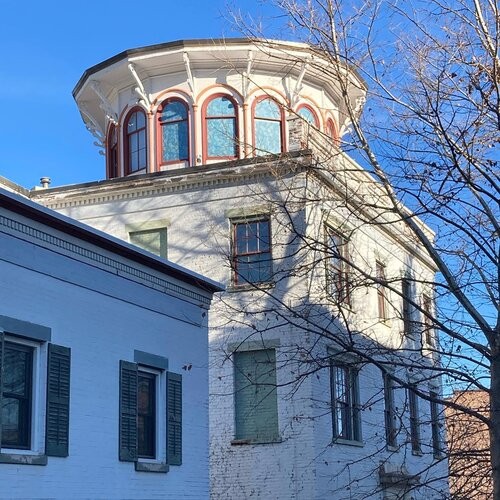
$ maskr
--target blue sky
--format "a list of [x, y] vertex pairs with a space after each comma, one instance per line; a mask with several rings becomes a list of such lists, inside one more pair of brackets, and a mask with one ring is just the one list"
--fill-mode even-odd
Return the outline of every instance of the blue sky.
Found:
[[[94, 138], [87, 132], [72, 97], [72, 89], [85, 69], [126, 49], [180, 39], [232, 37], [241, 35], [228, 19], [228, 0], [202, 0], [133, 2], [128, 0], [87, 0], [83, 2], [63, 2], [59, 0], [38, 1], [0, 0], [0, 45], [2, 49], [2, 60], [0, 64], [0, 175], [26, 187], [37, 185], [41, 176], [51, 176], [53, 186], [102, 179], [105, 174], [104, 159], [93, 144]], [[271, 22], [270, 9], [257, 0], [239, 0], [231, 3], [242, 11]]]

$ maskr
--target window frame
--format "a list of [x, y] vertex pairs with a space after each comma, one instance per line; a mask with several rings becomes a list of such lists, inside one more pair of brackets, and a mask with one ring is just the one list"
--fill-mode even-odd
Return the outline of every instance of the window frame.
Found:
[[327, 136], [331, 138], [334, 142], [334, 143], [337, 147], [339, 143], [339, 136], [337, 127], [335, 122], [332, 118], [328, 118], [326, 123], [325, 132]]
[[[168, 227], [163, 227], [139, 228], [134, 228], [128, 231], [128, 235], [129, 243], [134, 245], [142, 249], [160, 257], [166, 259], [168, 258]], [[142, 234], [158, 234], [159, 240], [159, 253], [155, 252], [133, 240], [133, 235], [140, 235]]]
[[118, 126], [114, 123], [110, 123], [108, 130], [106, 145], [106, 149], [107, 171], [108, 179], [111, 179], [119, 177], [119, 135]]
[[433, 323], [432, 319], [434, 311], [433, 302], [432, 297], [428, 294], [424, 293], [422, 296], [422, 313], [423, 321], [422, 321], [424, 332], [424, 336], [425, 342], [427, 346], [433, 347], [435, 342]]
[[377, 301], [378, 319], [383, 322], [388, 322], [388, 304], [387, 289], [385, 283], [387, 282], [386, 273], [386, 265], [382, 261], [377, 259], [375, 263], [377, 283], [376, 289], [377, 291]]
[[386, 372], [383, 373], [384, 403], [384, 418], [386, 434], [386, 445], [389, 449], [393, 449], [397, 447], [397, 435], [398, 431], [396, 423], [396, 417], [397, 419], [394, 394], [395, 392], [394, 380], [390, 374]]
[[[320, 124], [318, 114], [311, 105], [306, 103], [302, 103], [297, 107], [296, 112], [298, 116], [310, 125], [311, 125], [318, 129], [320, 128]], [[308, 110], [312, 115], [314, 120], [314, 123], [309, 122], [304, 116], [302, 116], [300, 112], [303, 108], [304, 109]]]
[[[355, 364], [347, 361], [330, 359], [330, 389], [332, 421], [333, 442], [343, 442], [362, 443], [362, 433], [360, 403], [359, 380], [359, 367]], [[337, 392], [338, 388], [337, 375], [339, 371], [343, 374], [344, 388], [343, 398], [337, 397], [343, 395]]]
[[[271, 220], [270, 216], [263, 215], [259, 216], [234, 219], [230, 219], [231, 227], [231, 258], [232, 280], [232, 286], [237, 287], [259, 285], [272, 283], [273, 279], [272, 228]], [[248, 252], [238, 253], [238, 227], [242, 225], [258, 224], [266, 222], [268, 234], [268, 249], [263, 251]], [[255, 255], [268, 255], [268, 259], [261, 262], [268, 262], [267, 268], [269, 275], [268, 279], [264, 279], [256, 281], [251, 281], [244, 278], [238, 271], [238, 260], [242, 258], [254, 256]], [[261, 239], [257, 234], [257, 248], [259, 248]]]
[[403, 324], [403, 331], [405, 336], [412, 338], [415, 332], [413, 320], [413, 306], [414, 296], [413, 292], [412, 281], [410, 277], [406, 276], [401, 279], [401, 286], [402, 308], [401, 312]]
[[[336, 303], [351, 306], [351, 298], [350, 271], [348, 262], [349, 248], [349, 240], [342, 234], [329, 225], [325, 223], [325, 244], [328, 255], [325, 261], [326, 267], [326, 277], [325, 277], [327, 293], [328, 297], [333, 297]], [[331, 246], [332, 241], [333, 241], [335, 249]]]
[[[126, 115], [123, 121], [124, 124], [123, 131], [124, 169], [125, 176], [148, 170], [148, 160], [149, 156], [148, 151], [149, 144], [148, 137], [148, 114], [141, 106], [133, 106]], [[144, 135], [145, 163], [143, 167], [132, 169], [130, 156], [131, 152], [130, 147], [130, 138], [133, 134], [138, 136], [142, 131]], [[130, 119], [136, 113], [141, 113], [144, 117], [144, 127], [137, 129], [130, 133], [128, 131], [128, 127]], [[140, 149], [136, 150], [140, 152]]]
[[[238, 158], [240, 149], [239, 130], [239, 105], [232, 95], [225, 93], [215, 93], [206, 98], [203, 104], [202, 109], [203, 139], [202, 137], [203, 147], [203, 161], [205, 162], [209, 160], [233, 160]], [[209, 156], [209, 149], [208, 124], [209, 120], [216, 120], [219, 119], [234, 119], [234, 155]], [[234, 116], [225, 115], [213, 116], [207, 116], [208, 107], [212, 101], [219, 98], [226, 98], [233, 104], [234, 110]]]
[[419, 411], [419, 397], [417, 393], [418, 388], [416, 383], [410, 383], [407, 390], [408, 399], [409, 415], [410, 429], [409, 429], [411, 449], [413, 454], [418, 455], [422, 454], [421, 443], [421, 433], [420, 424], [421, 426]]
[[[156, 129], [157, 127], [157, 144], [158, 166], [171, 165], [187, 162], [191, 166], [191, 110], [189, 104], [183, 99], [179, 97], [173, 96], [163, 100], [157, 110]], [[165, 127], [172, 124], [185, 123], [186, 123], [186, 158], [179, 158], [172, 160], [164, 161], [163, 156], [164, 152], [163, 129]], [[186, 118], [182, 120], [174, 120], [162, 123], [161, 119], [164, 109], [173, 102], [178, 102], [183, 105], [186, 113]]]
[[[137, 455], [138, 461], [161, 461], [159, 456], [162, 452], [159, 439], [161, 433], [160, 424], [159, 406], [160, 396], [160, 384], [161, 372], [156, 371], [142, 365], [138, 365], [137, 374], [138, 381], [137, 386], [137, 425], [138, 429], [137, 434]], [[148, 380], [149, 402], [152, 407], [148, 413], [142, 413], [140, 410], [140, 378]], [[141, 454], [141, 440], [140, 425], [141, 419], [150, 421], [149, 425], [144, 425], [144, 429], [149, 431], [151, 438], [144, 441], [150, 441], [151, 453], [147, 454]], [[146, 446], [144, 444], [143, 450]]]
[[[22, 438], [15, 443], [4, 443], [2, 436], [3, 434], [3, 426], [0, 426], [0, 450], [6, 450], [10, 451], [15, 450], [19, 452], [28, 452], [33, 450], [34, 432], [35, 405], [36, 395], [35, 364], [37, 357], [36, 346], [26, 342], [19, 342], [10, 336], [5, 338], [3, 345], [3, 356], [2, 369], [5, 377], [5, 353], [7, 349], [15, 350], [23, 352], [29, 355], [25, 368], [24, 378], [26, 387], [23, 396], [13, 393], [7, 393], [4, 388], [3, 381], [1, 387], [2, 391], [1, 398], [2, 403], [0, 410], [3, 413], [3, 401], [5, 397], [12, 399], [23, 400], [23, 414], [21, 425], [24, 429]], [[3, 414], [0, 421], [0, 423], [3, 419]]]
[[437, 388], [431, 388], [429, 392], [430, 413], [431, 429], [431, 434], [433, 455], [436, 460], [443, 456], [443, 442], [441, 429], [442, 427], [440, 416], [440, 411], [441, 407], [437, 400], [439, 399], [439, 393]]
[[[285, 120], [283, 107], [278, 100], [268, 95], [260, 96], [255, 99], [252, 105], [252, 117], [253, 147], [255, 156], [262, 156], [274, 154], [282, 154], [285, 150], [285, 143], [286, 139], [285, 132]], [[278, 122], [280, 130], [279, 134], [280, 146], [280, 150], [274, 153], [259, 149], [257, 146], [257, 122], [258, 120], [266, 122]], [[280, 116], [279, 120], [268, 118], [261, 118], [256, 116], [257, 109], [258, 105], [267, 100], [268, 100], [277, 105]], [[261, 150], [261, 154], [257, 153]]]

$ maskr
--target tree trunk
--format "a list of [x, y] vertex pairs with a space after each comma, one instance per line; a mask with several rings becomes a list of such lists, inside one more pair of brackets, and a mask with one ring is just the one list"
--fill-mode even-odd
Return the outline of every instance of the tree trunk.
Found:
[[492, 478], [494, 495], [493, 496], [494, 500], [500, 500], [500, 350], [498, 346], [492, 349], [491, 370], [490, 410], [491, 425], [490, 423], [490, 446], [492, 470]]

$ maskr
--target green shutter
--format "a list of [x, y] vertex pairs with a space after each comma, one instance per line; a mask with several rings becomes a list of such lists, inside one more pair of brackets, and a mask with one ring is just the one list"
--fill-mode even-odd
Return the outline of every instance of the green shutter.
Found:
[[167, 463], [170, 465], [181, 465], [182, 461], [182, 376], [178, 374], [167, 372], [167, 394], [166, 398], [167, 406]]
[[48, 344], [48, 351], [47, 374], [47, 400], [46, 423], [46, 454], [50, 456], [68, 457], [69, 439], [70, 367], [71, 350], [69, 348], [52, 344]]
[[235, 439], [249, 440], [257, 442], [266, 442], [279, 440], [276, 383], [276, 362], [274, 349], [237, 352], [234, 354], [235, 372], [235, 424], [236, 428]]
[[120, 367], [119, 410], [119, 460], [132, 462], [137, 461], [137, 388], [138, 384], [137, 375], [137, 364], [120, 360]]

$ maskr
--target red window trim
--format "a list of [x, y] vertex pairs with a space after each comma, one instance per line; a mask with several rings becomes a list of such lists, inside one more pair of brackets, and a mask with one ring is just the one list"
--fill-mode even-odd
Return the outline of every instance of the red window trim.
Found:
[[335, 122], [332, 118], [328, 118], [328, 119], [326, 123], [326, 134], [333, 139], [335, 145], [339, 145], [339, 135], [337, 127]]
[[[107, 178], [110, 179], [119, 177], [119, 168], [120, 164], [119, 159], [119, 133], [118, 126], [113, 123], [110, 123], [107, 134], [106, 139], [106, 166]], [[112, 145], [111, 140], [113, 132], [115, 133], [116, 143]], [[112, 175], [113, 165], [113, 157], [115, 160], [115, 175]]]
[[[183, 162], [187, 162], [191, 166], [191, 111], [188, 103], [184, 100], [178, 97], [170, 97], [165, 99], [158, 108], [156, 114], [156, 131], [157, 149], [156, 147], [157, 155], [157, 161], [158, 167], [165, 165], [176, 164]], [[161, 118], [161, 114], [165, 106], [172, 102], [179, 102], [184, 105], [187, 113], [187, 148], [188, 158], [174, 160], [166, 162], [162, 161], [163, 157], [163, 143]], [[185, 120], [175, 120], [167, 123], [179, 123]], [[160, 171], [160, 168], [156, 169]]]
[[300, 104], [297, 108], [296, 112], [300, 117], [300, 110], [303, 109], [308, 109], [312, 114], [314, 118], [314, 126], [319, 129], [320, 123], [319, 125], [319, 120], [318, 115], [314, 109], [308, 104]]
[[[239, 107], [237, 102], [230, 94], [222, 93], [217, 93], [209, 96], [204, 102], [202, 108], [202, 117], [201, 115], [203, 134], [202, 140], [203, 144], [203, 164], [208, 160], [217, 159], [237, 159], [239, 156], [239, 123], [238, 114]], [[206, 111], [210, 102], [219, 97], [224, 97], [230, 100], [233, 104], [235, 111], [234, 120], [235, 118], [235, 156], [208, 156], [208, 139], [207, 120]], [[213, 116], [212, 118], [217, 118], [219, 117]], [[228, 118], [227, 116], [219, 118]]]
[[147, 114], [143, 108], [139, 106], [135, 106], [128, 111], [123, 122], [123, 140], [124, 162], [124, 174], [127, 175], [143, 170], [144, 169], [133, 170], [135, 171], [130, 170], [129, 157], [129, 135], [127, 131], [127, 125], [130, 118], [132, 114], [136, 112], [140, 112], [144, 114], [145, 121], [145, 125], [143, 129], [136, 130], [135, 133], [145, 130], [146, 156], [146, 165], [145, 169], [147, 172], [148, 158], [148, 123]]
[[[280, 126], [281, 148], [282, 154], [285, 150], [285, 143], [286, 139], [285, 128], [285, 120], [284, 111], [283, 107], [278, 100], [268, 95], [263, 95], [265, 96], [260, 96], [255, 99], [252, 105], [252, 111], [251, 115], [252, 119], [252, 143], [254, 154], [255, 156], [256, 146], [256, 121], [255, 113], [256, 107], [258, 103], [267, 99], [271, 100], [278, 105], [280, 112]], [[260, 118], [258, 119], [267, 120], [264, 118]], [[269, 121], [277, 121], [275, 120], [271, 120], [267, 119]]]

